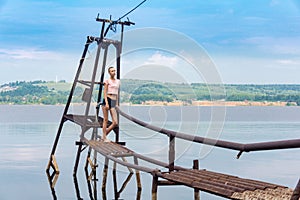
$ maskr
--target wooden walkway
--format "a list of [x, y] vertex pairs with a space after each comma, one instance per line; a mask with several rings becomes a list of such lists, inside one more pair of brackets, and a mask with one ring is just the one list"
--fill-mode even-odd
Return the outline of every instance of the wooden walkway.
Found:
[[282, 186], [259, 181], [241, 178], [234, 176], [214, 172], [205, 170], [198, 170], [190, 169], [190, 170], [162, 173], [161, 177], [170, 181], [180, 183], [187, 186], [220, 196], [232, 199], [251, 199], [254, 197], [261, 197], [258, 199], [272, 199], [276, 198], [285, 199], [290, 199], [293, 191], [286, 187]]
[[[88, 140], [84, 138], [82, 142], [95, 150], [107, 158], [125, 166], [135, 169], [150, 173], [156, 178], [158, 182], [154, 183], [152, 187], [152, 194], [156, 196], [157, 189], [158, 185], [183, 185], [202, 191], [230, 199], [291, 199], [293, 192], [293, 190], [281, 185], [272, 184], [260, 181], [252, 180], [230, 175], [210, 171], [203, 169], [199, 170], [195, 169], [176, 168], [176, 165], [174, 171], [161, 172], [156, 169], [141, 166], [136, 163], [133, 164], [123, 160], [117, 159], [120, 157], [134, 156], [139, 158], [139, 154], [125, 147], [113, 142], [106, 143], [102, 141]], [[167, 166], [168, 164], [157, 161], [155, 162]], [[160, 182], [157, 178], [163, 179]], [[148, 158], [150, 162], [154, 160]], [[168, 184], [165, 184], [167, 180]], [[156, 199], [154, 196], [152, 199]]]

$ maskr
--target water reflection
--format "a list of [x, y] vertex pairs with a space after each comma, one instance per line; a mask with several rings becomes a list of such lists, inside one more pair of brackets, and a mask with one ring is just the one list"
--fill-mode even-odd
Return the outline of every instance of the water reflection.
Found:
[[49, 170], [47, 170], [46, 173], [50, 187], [52, 195], [54, 200], [58, 199], [57, 198], [55, 190], [55, 185], [58, 179], [59, 175], [59, 173], [56, 173], [54, 170], [51, 174]]
[[[90, 174], [87, 168], [85, 168], [84, 171], [87, 189], [88, 189], [88, 193], [89, 199], [93, 200], [97, 200], [100, 195], [98, 191], [98, 182], [99, 180], [96, 175], [96, 171], [95, 170], [91, 170]], [[121, 200], [120, 196], [121, 196], [122, 191], [123, 192], [130, 181], [134, 173], [132, 169], [128, 168], [129, 172], [125, 180], [124, 180], [119, 189], [118, 182], [118, 177], [116, 167], [116, 163], [114, 163], [113, 166], [112, 173], [114, 192], [114, 199], [117, 200]], [[51, 194], [53, 198], [53, 200], [55, 200], [59, 199], [59, 198], [56, 193], [55, 186], [59, 176], [59, 174], [54, 171], [51, 173], [47, 170], [46, 173], [48, 180], [49, 185], [51, 190]], [[103, 200], [107, 200], [106, 186], [108, 170], [108, 166], [104, 166], [102, 177], [102, 184], [101, 195]], [[80, 183], [76, 175], [77, 174], [73, 175], [73, 180], [76, 194], [76, 198], [79, 200], [83, 200], [85, 195], [81, 193], [81, 187], [79, 187], [85, 185]], [[136, 200], [140, 200], [141, 199], [141, 195], [142, 189], [141, 184], [137, 184], [137, 189]]]
[[[94, 175], [90, 176], [89, 177], [88, 173], [86, 169], [85, 172], [87, 183], [88, 188], [89, 196], [91, 200], [97, 200], [97, 180]], [[73, 176], [75, 189], [76, 193], [76, 196], [78, 200], [83, 200], [82, 196], [81, 198], [80, 188], [78, 182], [77, 176], [75, 175]]]

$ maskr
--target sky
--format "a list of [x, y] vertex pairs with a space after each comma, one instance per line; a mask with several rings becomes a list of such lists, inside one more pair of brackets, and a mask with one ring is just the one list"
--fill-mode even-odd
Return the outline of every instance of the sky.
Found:
[[[130, 77], [131, 73], [136, 77], [146, 74], [150, 77], [159, 71], [156, 65], [173, 70], [175, 79], [181, 80], [191, 79], [186, 82], [197, 82], [198, 78], [189, 69], [200, 63], [201, 54], [212, 63], [218, 76], [223, 83], [250, 84], [300, 84], [300, 0], [209, 0], [188, 0], [184, 1], [174, 0], [147, 0], [144, 4], [127, 16], [136, 25], [125, 28], [129, 36], [124, 38], [124, 58], [121, 62], [125, 69], [121, 77]], [[16, 81], [27, 80], [66, 80], [70, 82], [73, 80], [87, 36], [99, 36], [100, 24], [95, 21], [97, 14], [102, 18], [111, 18], [116, 20], [141, 2], [141, 0], [113, 0], [107, 1], [97, 0], [0, 0], [0, 84]], [[137, 68], [147, 68], [147, 73], [134, 73], [133, 65]], [[200, 75], [202, 77], [200, 82], [210, 80], [206, 73], [201, 69]], [[169, 70], [161, 70], [167, 73], [160, 78], [168, 80]], [[113, 38], [116, 33], [110, 32], [108, 36]], [[189, 54], [185, 53], [194, 45]], [[129, 48], [131, 44], [135, 49]], [[148, 44], [146, 40], [152, 40]]]

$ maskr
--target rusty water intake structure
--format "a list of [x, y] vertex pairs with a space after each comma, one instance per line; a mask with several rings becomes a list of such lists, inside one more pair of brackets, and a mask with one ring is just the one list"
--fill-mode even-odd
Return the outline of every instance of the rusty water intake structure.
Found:
[[[105, 199], [106, 186], [109, 161], [113, 161], [113, 171], [115, 198], [118, 199], [135, 170], [137, 185], [137, 199], [139, 199], [142, 188], [141, 183], [140, 171], [148, 173], [152, 176], [152, 199], [156, 200], [158, 186], [163, 186], [184, 185], [194, 189], [194, 200], [200, 199], [200, 190], [205, 192], [231, 199], [245, 199], [263, 194], [265, 195], [265, 199], [275, 197], [280, 194], [283, 199], [290, 199], [295, 200], [300, 198], [300, 179], [294, 191], [284, 186], [250, 179], [240, 178], [236, 176], [214, 172], [204, 169], [199, 169], [199, 165], [198, 160], [193, 160], [193, 167], [190, 169], [175, 165], [176, 139], [180, 139], [205, 145], [212, 145], [221, 148], [229, 149], [238, 151], [237, 157], [239, 158], [243, 152], [262, 151], [280, 149], [300, 148], [300, 139], [268, 142], [245, 144], [201, 137], [173, 131], [154, 126], [127, 114], [117, 107], [118, 118], [121, 116], [141, 126], [162, 134], [169, 138], [169, 147], [168, 162], [163, 162], [137, 153], [126, 147], [124, 142], [119, 142], [119, 126], [113, 130], [115, 134], [115, 141], [107, 143], [102, 140], [98, 133], [102, 131], [103, 119], [99, 114], [99, 104], [102, 98], [102, 91], [104, 79], [104, 74], [107, 67], [107, 60], [109, 48], [113, 48], [115, 52], [115, 60], [117, 72], [117, 79], [120, 79], [121, 61], [124, 27], [134, 25], [134, 23], [128, 20], [127, 21], [104, 19], [97, 17], [96, 21], [102, 23], [100, 37], [88, 36], [86, 42], [69, 96], [60, 122], [52, 148], [46, 170], [51, 189], [54, 190], [55, 184], [58, 179], [59, 169], [55, 154], [57, 149], [59, 140], [64, 126], [67, 121], [75, 124], [80, 127], [79, 140], [75, 142], [78, 147], [73, 173], [77, 194], [80, 198], [76, 176], [81, 155], [84, 150], [88, 149], [87, 156], [85, 160], [85, 168], [87, 180], [92, 181], [97, 181], [96, 173], [98, 165], [97, 161], [97, 157], [100, 153], [105, 159], [102, 175], [102, 189], [103, 199]], [[116, 183], [117, 175], [116, 167], [117, 163], [128, 168], [130, 174], [119, 191]], [[121, 32], [119, 40], [107, 38], [107, 34], [111, 29], [115, 30], [116, 26], [121, 26]], [[88, 51], [91, 45], [95, 45], [96, 49], [96, 53], [95, 58], [90, 65], [86, 64]], [[139, 159], [164, 168], [164, 170], [159, 170], [139, 165]], [[91, 195], [93, 199], [97, 199], [97, 188], [95, 183], [93, 188], [89, 185], [89, 191], [94, 190], [96, 194]], [[85, 67], [91, 67], [88, 71], [92, 74], [87, 78], [82, 75]], [[81, 109], [77, 110], [72, 107], [73, 102], [80, 102]], [[128, 162], [127, 157], [133, 157], [133, 163]], [[92, 103], [95, 97], [96, 102]]]

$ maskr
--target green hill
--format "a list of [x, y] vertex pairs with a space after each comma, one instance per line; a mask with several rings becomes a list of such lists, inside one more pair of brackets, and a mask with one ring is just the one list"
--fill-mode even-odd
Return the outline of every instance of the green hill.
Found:
[[[228, 101], [256, 101], [261, 102], [266, 101], [275, 102], [279, 101], [284, 102], [293, 102], [300, 106], [300, 84], [268, 84], [264, 85], [248, 84], [224, 84], [225, 95], [221, 92], [216, 91], [213, 95], [209, 93], [209, 89], [207, 85], [202, 83], [183, 84], [177, 83], [164, 83], [152, 81], [125, 79], [123, 79], [121, 85], [121, 101], [135, 104], [139, 104], [148, 101], [162, 101], [166, 102], [183, 101], [188, 103], [194, 100], [203, 101], [217, 100]], [[40, 81], [29, 81], [31, 82], [20, 81], [8, 83], [0, 86], [0, 104], [44, 104], [48, 105], [61, 104], [65, 104], [67, 100], [72, 84], [64, 81], [54, 82]], [[217, 85], [210, 85], [210, 87], [217, 87]]]

